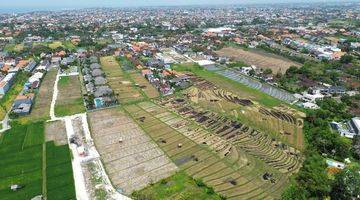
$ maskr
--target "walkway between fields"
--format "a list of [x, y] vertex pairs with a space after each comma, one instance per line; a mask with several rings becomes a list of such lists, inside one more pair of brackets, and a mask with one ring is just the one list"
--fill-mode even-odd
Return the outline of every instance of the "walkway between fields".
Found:
[[10, 124], [9, 111], [5, 116], [4, 118], [0, 123], [2, 126], [1, 130], [0, 128], [0, 133], [4, 132], [10, 129], [11, 128]]
[[[55, 121], [60, 120], [65, 122], [67, 136], [68, 140], [68, 144], [73, 156], [72, 165], [74, 177], [76, 194], [76, 198], [79, 200], [89, 200], [89, 195], [86, 188], [85, 177], [84, 172], [82, 168], [81, 163], [91, 160], [97, 165], [97, 173], [101, 175], [105, 188], [109, 194], [111, 199], [118, 200], [128, 200], [131, 199], [117, 192], [113, 186], [110, 180], [100, 159], [100, 156], [94, 144], [91, 136], [86, 113], [74, 114], [76, 115], [61, 117], [56, 117], [55, 112], [55, 106], [58, 94], [58, 82], [61, 76], [69, 76], [67, 75], [62, 75], [58, 73], [55, 81], [53, 91], [53, 95], [50, 110], [50, 121]], [[86, 143], [90, 148], [88, 150], [88, 155], [85, 157], [81, 157], [78, 153], [76, 145], [69, 143], [70, 138], [75, 135], [74, 127], [71, 121], [77, 118], [81, 118], [82, 128], [84, 132]], [[78, 75], [76, 74], [70, 74], [73, 75]]]

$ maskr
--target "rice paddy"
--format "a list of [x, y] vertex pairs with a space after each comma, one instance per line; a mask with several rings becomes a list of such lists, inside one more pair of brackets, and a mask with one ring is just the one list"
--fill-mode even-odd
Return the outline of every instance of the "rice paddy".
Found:
[[[39, 122], [30, 124], [20, 124], [13, 121], [12, 128], [4, 133], [0, 137], [0, 155], [1, 159], [0, 182], [0, 198], [6, 200], [17, 200], [30, 199], [39, 195], [44, 195], [51, 199], [75, 199], [75, 193], [72, 172], [70, 154], [69, 150], [67, 146], [55, 146], [53, 142], [44, 143], [44, 126], [43, 122]], [[10, 188], [11, 185], [19, 185], [21, 188], [13, 192]]]
[[[136, 105], [131, 105], [125, 106], [125, 109], [141, 127], [145, 131], [170, 158], [178, 167], [194, 178], [203, 180], [205, 184], [212, 188], [221, 195], [231, 199], [256, 199], [266, 198], [270, 199], [279, 198], [287, 182], [288, 176], [297, 171], [300, 166], [300, 161], [295, 155], [291, 155], [289, 149], [285, 150], [277, 147], [270, 138], [247, 127], [240, 124], [233, 123], [231, 128], [231, 121], [227, 122], [219, 119], [209, 117], [205, 120], [203, 113], [194, 113], [190, 114], [192, 109], [185, 111], [181, 105], [184, 105], [183, 101], [175, 101], [176, 102], [168, 101], [160, 101], [158, 105], [151, 102], [143, 102]], [[270, 174], [272, 178], [266, 179], [263, 178], [264, 174]], [[207, 113], [210, 117], [212, 113]]]

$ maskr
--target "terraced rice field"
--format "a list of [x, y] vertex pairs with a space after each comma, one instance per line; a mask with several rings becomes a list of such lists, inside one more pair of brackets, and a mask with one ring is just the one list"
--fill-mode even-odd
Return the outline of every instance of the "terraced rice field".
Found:
[[55, 107], [55, 112], [56, 116], [64, 116], [71, 115], [84, 112], [85, 111], [85, 107], [83, 101], [81, 90], [81, 84], [78, 76], [63, 76], [59, 78], [59, 80], [58, 87], [59, 91]]
[[90, 124], [95, 144], [100, 154], [108, 174], [115, 187], [123, 191], [124, 194], [130, 195], [133, 191], [141, 189], [164, 178], [168, 177], [175, 173], [178, 169], [164, 153], [144, 132], [134, 121], [121, 111], [117, 109], [107, 109], [90, 113], [89, 116]]
[[[243, 133], [241, 142], [237, 140], [238, 143], [249, 144], [244, 148], [239, 148], [242, 146], [229, 141], [218, 132], [211, 130], [209, 126], [205, 129], [205, 127], [194, 121], [189, 119], [191, 117], [176, 114], [163, 107], [150, 102], [143, 102], [136, 105], [131, 105], [125, 106], [125, 109], [150, 136], [171, 159], [180, 168], [190, 175], [196, 178], [201, 179], [208, 185], [214, 188], [216, 192], [220, 193], [230, 199], [270, 199], [279, 198], [283, 189], [287, 182], [288, 175], [292, 173], [285, 167], [293, 164], [294, 160], [289, 158], [285, 155], [280, 156], [282, 153], [271, 148], [268, 144], [262, 144], [261, 141], [268, 141], [265, 137], [258, 134], [257, 138], [260, 142], [255, 139], [250, 139], [246, 135], [252, 133]], [[262, 177], [266, 172], [272, 174], [271, 180], [264, 180]], [[280, 165], [268, 165], [272, 163], [281, 163]], [[271, 156], [265, 161], [263, 157]], [[168, 106], [174, 108], [174, 104]]]
[[226, 115], [230, 117], [234, 117], [243, 123], [258, 129], [300, 150], [303, 148], [303, 136], [302, 131], [304, 114], [285, 105], [268, 108], [261, 106], [257, 102], [237, 95], [224, 89], [219, 89], [214, 83], [199, 78], [193, 77], [192, 79], [194, 86], [182, 92], [188, 101], [204, 109], [209, 110]]
[[[0, 136], [0, 154], [1, 160], [0, 164], [1, 168], [0, 173], [0, 199], [5, 200], [17, 200], [30, 199], [45, 192], [49, 200], [75, 199], [75, 191], [71, 163], [70, 153], [67, 145], [59, 146], [55, 146], [53, 142], [44, 143], [44, 124], [40, 122], [23, 125], [16, 123], [12, 123], [12, 128]], [[11, 184], [17, 184], [23, 187], [17, 191], [10, 190]]]
[[53, 89], [56, 78], [57, 73], [56, 69], [51, 69], [45, 76], [41, 84], [38, 94], [36, 95], [35, 102], [31, 111], [30, 115], [26, 117], [24, 117], [24, 120], [30, 120], [34, 121], [38, 120], [42, 120], [50, 118], [49, 113], [50, 111], [50, 107], [53, 94]]
[[129, 79], [121, 68], [120, 66], [113, 56], [109, 56], [107, 57], [101, 57], [100, 60], [102, 67], [103, 71], [105, 72], [106, 78], [110, 87], [113, 89], [115, 96], [120, 103], [126, 103], [130, 101], [135, 101], [143, 99], [143, 97], [139, 90], [135, 87], [133, 82]]

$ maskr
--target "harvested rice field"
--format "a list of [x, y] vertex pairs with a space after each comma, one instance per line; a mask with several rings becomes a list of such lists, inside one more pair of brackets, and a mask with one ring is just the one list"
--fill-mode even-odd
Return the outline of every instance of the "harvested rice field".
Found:
[[299, 66], [299, 64], [297, 63], [277, 55], [272, 54], [260, 51], [250, 50], [244, 50], [240, 48], [230, 47], [226, 47], [216, 52], [219, 56], [224, 56], [238, 60], [244, 61], [246, 63], [250, 65], [254, 65], [257, 67], [264, 69], [268, 68], [272, 69], [273, 73], [275, 74], [279, 72], [281, 73], [285, 73], [287, 69], [291, 66]]
[[113, 56], [108, 56], [106, 57], [101, 57], [100, 60], [102, 67], [103, 71], [105, 72], [106, 78], [110, 87], [113, 89], [115, 96], [120, 103], [127, 103], [133, 101], [141, 100], [144, 98], [141, 93], [135, 85], [129, 78], [121, 68], [119, 64]]
[[[272, 199], [279, 198], [283, 189], [286, 186], [288, 177], [299, 168], [299, 162], [294, 158], [282, 151], [275, 148], [268, 138], [258, 133], [252, 137], [253, 131], [235, 124], [227, 129], [220, 125], [225, 122], [214, 118], [210, 120], [211, 112], [206, 121], [199, 120], [195, 120], [195, 115], [191, 116], [191, 110], [181, 112], [176, 112], [176, 104], [169, 105], [167, 102], [159, 102], [162, 106], [156, 104], [151, 102], [143, 102], [136, 105], [128, 105], [124, 107], [126, 111], [172, 160], [179, 168], [194, 178], [203, 180], [205, 184], [212, 188], [221, 195], [231, 199]], [[263, 177], [267, 172], [271, 178], [265, 179]], [[196, 116], [202, 118], [201, 114], [197, 112]], [[231, 135], [238, 135], [235, 137], [228, 137]]]
[[85, 111], [85, 107], [83, 101], [81, 90], [81, 84], [78, 76], [62, 76], [59, 78], [58, 87], [59, 93], [56, 102], [55, 108], [55, 112], [56, 116], [66, 116], [84, 112]]
[[136, 190], [142, 189], [150, 184], [155, 183], [174, 174], [178, 169], [167, 156], [136, 123], [121, 110], [114, 108], [116, 109], [107, 109], [89, 113], [89, 120], [93, 138], [107, 172], [112, 182], [117, 189], [122, 191], [124, 194], [129, 195]]

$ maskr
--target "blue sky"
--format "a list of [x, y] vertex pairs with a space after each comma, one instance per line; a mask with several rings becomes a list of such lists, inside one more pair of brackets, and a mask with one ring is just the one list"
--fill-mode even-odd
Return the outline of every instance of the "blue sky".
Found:
[[[72, 9], [76, 8], [97, 7], [123, 7], [146, 6], [162, 6], [185, 5], [198, 5], [231, 4], [238, 4], [261, 3], [290, 3], [313, 2], [323, 2], [336, 1], [341, 2], [346, 0], [224, 0], [160, 0], [0, 0], [0, 10], [4, 11], [9, 8], [16, 9], [30, 10], [53, 9]], [[360, 0], [349, 0], [352, 1], [360, 1]]]

